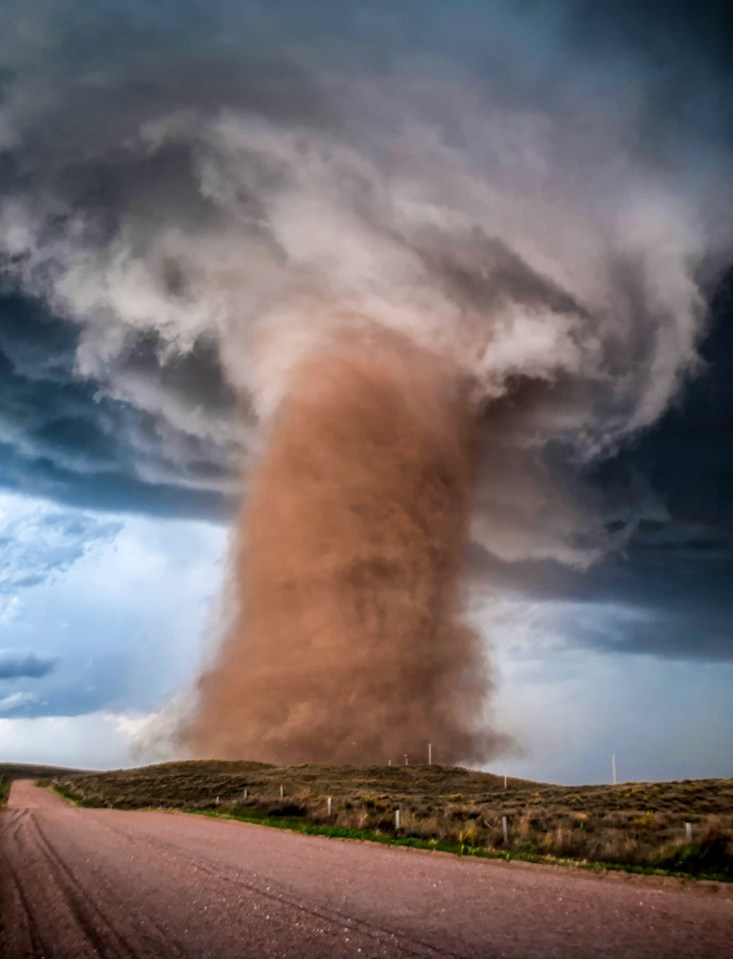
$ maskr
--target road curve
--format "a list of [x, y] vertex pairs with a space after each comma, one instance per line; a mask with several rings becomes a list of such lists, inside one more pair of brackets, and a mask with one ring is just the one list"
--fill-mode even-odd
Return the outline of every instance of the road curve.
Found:
[[599, 876], [574, 870], [481, 860], [306, 836], [259, 826], [179, 814], [78, 809], [28, 782], [17, 781], [12, 787], [8, 808], [0, 813], [0, 955], [5, 959], [86, 959], [90, 957], [150, 959], [220, 959], [421, 957], [583, 959], [590, 957], [679, 959], [728, 956], [733, 938], [733, 896], [726, 886], [685, 887], [675, 882]]

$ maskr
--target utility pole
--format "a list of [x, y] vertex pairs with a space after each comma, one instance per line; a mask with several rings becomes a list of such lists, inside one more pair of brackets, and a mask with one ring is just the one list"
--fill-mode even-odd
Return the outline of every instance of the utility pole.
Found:
[[432, 743], [428, 743], [428, 764], [432, 766]]
[[617, 785], [616, 755], [612, 754], [611, 758], [612, 776], [612, 781], [613, 785]]

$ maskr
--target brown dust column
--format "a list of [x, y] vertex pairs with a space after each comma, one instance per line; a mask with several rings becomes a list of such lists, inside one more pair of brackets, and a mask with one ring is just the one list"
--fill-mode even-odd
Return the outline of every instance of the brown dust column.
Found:
[[491, 684], [478, 637], [457, 618], [457, 587], [472, 500], [474, 437], [472, 420], [452, 366], [391, 333], [373, 333], [329, 347], [299, 368], [270, 430], [268, 444], [250, 482], [250, 494], [239, 525], [236, 567], [237, 611], [214, 666], [200, 679], [198, 708], [186, 732], [187, 745], [196, 756], [281, 762], [383, 762], [406, 755], [423, 762], [429, 740], [438, 762], [480, 761], [492, 755], [500, 738], [485, 728], [483, 711]]

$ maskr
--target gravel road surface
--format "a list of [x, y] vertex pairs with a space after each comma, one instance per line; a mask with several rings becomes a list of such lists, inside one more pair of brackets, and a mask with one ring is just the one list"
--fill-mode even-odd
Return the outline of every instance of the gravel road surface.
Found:
[[181, 814], [78, 809], [29, 782], [14, 782], [7, 809], [0, 812], [0, 955], [5, 959], [86, 959], [92, 957], [231, 959], [374, 957], [508, 957], [648, 959], [722, 958], [733, 955], [733, 891], [726, 885], [704, 884], [687, 887], [677, 882], [613, 875], [605, 877], [576, 870], [480, 860], [309, 836], [258, 826]]

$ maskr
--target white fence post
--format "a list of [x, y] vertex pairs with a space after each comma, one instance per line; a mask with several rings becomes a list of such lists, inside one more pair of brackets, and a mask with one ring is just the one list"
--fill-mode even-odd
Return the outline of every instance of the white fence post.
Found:
[[283, 785], [280, 785], [280, 799], [283, 799], [284, 797], [284, 789]]
[[398, 830], [401, 828], [401, 813], [400, 809], [395, 809], [395, 829]]
[[691, 843], [693, 839], [693, 827], [692, 822], [686, 820], [685, 825], [686, 842]]
[[332, 813], [332, 798], [330, 795], [327, 799], [327, 814], [330, 816]]

